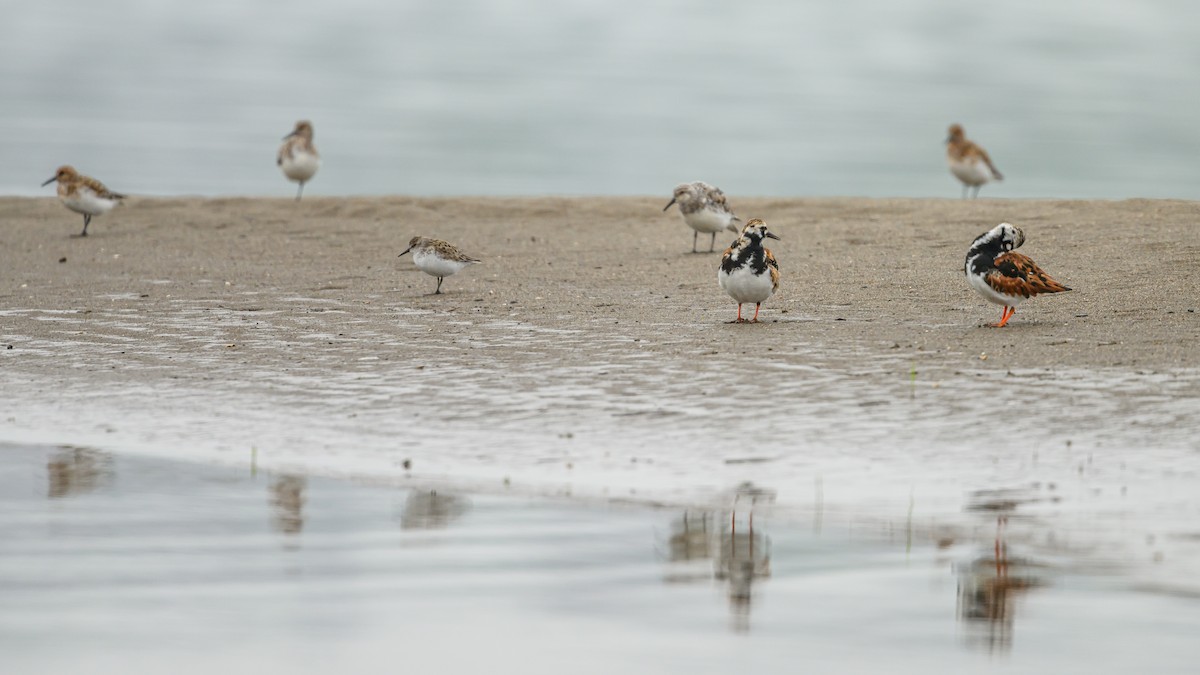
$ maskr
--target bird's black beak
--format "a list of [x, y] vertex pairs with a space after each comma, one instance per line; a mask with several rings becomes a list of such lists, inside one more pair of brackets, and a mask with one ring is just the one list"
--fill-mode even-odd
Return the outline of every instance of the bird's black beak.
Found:
[[284, 136], [281, 140], [286, 140], [296, 136], [296, 132], [294, 131]]
[[948, 136], [947, 137], [944, 141], [944, 143], [948, 144], [948, 143], [952, 142], [952, 137]]
[[664, 212], [670, 208], [670, 207], [676, 203], [676, 199], [672, 198], [668, 204], [664, 207], [663, 212]]
[[399, 253], [398, 257], [401, 257], [411, 251], [411, 247], [410, 247], [400, 254]]
[[778, 236], [773, 233], [768, 231], [764, 233], [764, 237], [773, 239], [778, 240], [782, 240]]
[[50, 178], [42, 184], [43, 187], [57, 180], [57, 176], [53, 176]]

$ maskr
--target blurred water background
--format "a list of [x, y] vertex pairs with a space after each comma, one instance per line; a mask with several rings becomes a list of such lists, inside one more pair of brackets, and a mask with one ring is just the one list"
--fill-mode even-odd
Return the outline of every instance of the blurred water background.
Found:
[[1177, 0], [1029, 0], [992, 3], [929, 0], [818, 2], [640, 0], [264, 1], [43, 0], [5, 3], [0, 30], [0, 194], [52, 195], [37, 185], [66, 162], [120, 190], [134, 194], [293, 195], [274, 165], [275, 147], [299, 117], [313, 120], [324, 167], [305, 192], [315, 195], [370, 194], [464, 195], [663, 194], [678, 182], [704, 178], [733, 195], [834, 195], [958, 197], [960, 188], [945, 170], [943, 141], [947, 124], [959, 121], [990, 153], [1008, 180], [984, 188], [983, 196], [1112, 198], [1141, 197], [1200, 198], [1200, 141], [1195, 112], [1200, 106], [1200, 3]]

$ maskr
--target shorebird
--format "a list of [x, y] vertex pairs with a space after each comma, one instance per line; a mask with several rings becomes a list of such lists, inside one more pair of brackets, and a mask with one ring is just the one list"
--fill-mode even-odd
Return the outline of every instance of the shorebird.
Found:
[[1028, 257], [1014, 251], [1024, 243], [1025, 236], [1022, 230], [1008, 223], [1002, 223], [975, 239], [966, 255], [964, 270], [969, 285], [987, 301], [1004, 306], [1000, 322], [988, 326], [1004, 327], [1015, 312], [1015, 306], [1025, 299], [1041, 294], [1062, 292], [1072, 290], [1053, 279]]
[[459, 249], [445, 241], [437, 239], [416, 236], [410, 240], [408, 249], [401, 253], [398, 258], [412, 251], [414, 265], [422, 271], [437, 278], [438, 283], [434, 294], [441, 294], [440, 290], [444, 277], [453, 275], [471, 264], [477, 264], [481, 261], [465, 255]]
[[710, 243], [710, 252], [715, 251], [715, 237], [717, 233], [727, 230], [738, 233], [740, 219], [731, 212], [727, 205], [725, 195], [720, 189], [701, 181], [681, 184], [674, 189], [673, 197], [663, 210], [665, 213], [672, 205], [678, 204], [686, 224], [694, 230], [693, 245], [693, 253], [697, 252], [696, 247], [698, 233], [710, 233], [712, 237]]
[[947, 140], [947, 162], [951, 173], [963, 183], [963, 198], [967, 197], [968, 189], [974, 188], [973, 196], [977, 197], [981, 186], [992, 180], [1003, 180], [1003, 176], [994, 166], [985, 150], [965, 137], [963, 127], [957, 123], [949, 127]]
[[313, 126], [308, 120], [297, 121], [294, 130], [283, 138], [284, 142], [280, 147], [277, 156], [277, 164], [288, 179], [299, 183], [296, 201], [300, 200], [305, 183], [311, 179], [319, 169], [321, 161], [313, 142]]
[[57, 193], [61, 201], [69, 209], [84, 216], [84, 227], [79, 237], [87, 236], [87, 229], [93, 216], [102, 215], [114, 208], [126, 196], [109, 190], [96, 179], [78, 173], [72, 166], [65, 165], [58, 168], [54, 176], [44, 182], [43, 187], [57, 180]]
[[755, 323], [762, 303], [778, 290], [780, 276], [778, 264], [771, 251], [763, 246], [764, 237], [779, 240], [779, 237], [768, 231], [766, 224], [760, 219], [755, 218], [746, 223], [738, 240], [724, 252], [717, 274], [719, 284], [738, 304], [738, 315], [735, 323], [747, 322], [741, 316], [742, 303], [754, 302], [756, 306], [754, 317], [748, 322]]

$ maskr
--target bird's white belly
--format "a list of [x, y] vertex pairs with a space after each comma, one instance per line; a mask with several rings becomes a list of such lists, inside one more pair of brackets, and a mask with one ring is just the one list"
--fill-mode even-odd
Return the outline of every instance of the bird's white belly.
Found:
[[74, 195], [63, 198], [63, 204], [69, 209], [78, 213], [95, 216], [107, 213], [117, 204], [117, 200], [100, 197], [90, 190], [81, 187]]
[[320, 167], [320, 157], [304, 151], [298, 151], [291, 157], [284, 157], [280, 167], [285, 176], [292, 181], [305, 182], [312, 178]]
[[1000, 305], [1014, 307], [1025, 299], [1022, 295], [1010, 296], [1002, 294], [998, 292], [990, 286], [982, 276], [974, 274], [967, 274], [967, 279], [970, 286], [980, 295], [989, 302]]
[[739, 268], [730, 273], [726, 273], [722, 270], [718, 272], [718, 280], [721, 287], [739, 303], [761, 303], [774, 294], [774, 285], [768, 271], [761, 275], [755, 275], [747, 268]]
[[690, 213], [684, 214], [685, 221], [690, 227], [698, 232], [711, 234], [720, 232], [730, 228], [732, 221], [732, 214], [725, 212], [719, 212], [706, 208]]
[[427, 274], [437, 277], [443, 277], [453, 275], [459, 271], [469, 263], [444, 259], [432, 253], [414, 253], [413, 258], [416, 267]]
[[980, 160], [969, 161], [961, 160], [948, 160], [949, 169], [953, 175], [965, 184], [972, 187], [982, 185], [993, 179], [993, 175], [985, 163]]

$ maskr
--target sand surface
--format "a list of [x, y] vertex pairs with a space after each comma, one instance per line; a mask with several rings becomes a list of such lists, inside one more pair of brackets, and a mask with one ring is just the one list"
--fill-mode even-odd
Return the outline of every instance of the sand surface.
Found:
[[[691, 255], [691, 234], [675, 212], [660, 213], [665, 198], [484, 199], [350, 198], [303, 201], [260, 199], [135, 199], [113, 214], [95, 219], [92, 237], [73, 238], [81, 219], [50, 199], [1, 199], [4, 306], [75, 311], [126, 308], [144, 312], [148, 327], [190, 301], [196, 307], [249, 311], [298, 308], [289, 298], [300, 295], [357, 308], [353, 318], [391, 323], [397, 309], [428, 310], [447, 316], [527, 321], [541, 327], [589, 330], [600, 339], [628, 332], [647, 341], [637, 348], [673, 356], [702, 352], [707, 345], [726, 352], [732, 340], [783, 346], [797, 342], [945, 352], [944, 367], [959, 367], [988, 352], [990, 368], [1123, 366], [1155, 369], [1193, 367], [1200, 361], [1200, 276], [1193, 272], [1200, 255], [1199, 206], [1194, 202], [1150, 201], [1107, 202], [887, 200], [848, 199], [738, 200], [733, 206], [747, 217], [762, 217], [783, 240], [772, 245], [783, 270], [781, 292], [767, 304], [765, 327], [722, 326], [735, 309], [715, 283], [716, 255]], [[974, 236], [1006, 219], [1024, 228], [1029, 240], [1022, 250], [1075, 292], [1037, 299], [1020, 307], [1008, 330], [979, 330], [1001, 312], [969, 291], [960, 272], [966, 248]], [[413, 233], [446, 238], [487, 263], [448, 282], [445, 296], [427, 297], [435, 282], [396, 257]], [[703, 331], [664, 330], [668, 326], [700, 323]], [[603, 328], [608, 317], [620, 330]]]
[[[785, 506], [944, 516], [1005, 506], [1099, 530], [1088, 518], [1104, 511], [1145, 516], [1137, 532], [1187, 533], [1200, 489], [1200, 235], [1197, 203], [1168, 201], [1079, 202], [826, 199], [736, 199], [731, 204], [743, 218], [762, 217], [783, 240], [772, 244], [782, 269], [781, 292], [766, 304], [759, 325], [730, 325], [737, 308], [715, 283], [719, 253], [690, 254], [692, 235], [663, 198], [529, 198], [165, 199], [133, 198], [76, 238], [82, 220], [52, 199], [0, 198], [0, 380], [11, 403], [0, 421], [0, 439], [69, 442], [225, 463], [253, 461], [317, 472], [454, 481], [588, 496], [689, 501], [724, 495], [747, 479], [772, 491]], [[982, 327], [1001, 313], [969, 290], [960, 271], [971, 239], [1003, 220], [1025, 228], [1025, 253], [1074, 291], [1025, 302], [1005, 329]], [[446, 280], [443, 295], [430, 295], [436, 282], [398, 255], [416, 234], [445, 238], [484, 262]]]

